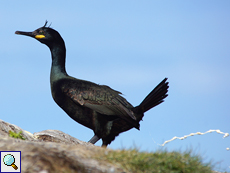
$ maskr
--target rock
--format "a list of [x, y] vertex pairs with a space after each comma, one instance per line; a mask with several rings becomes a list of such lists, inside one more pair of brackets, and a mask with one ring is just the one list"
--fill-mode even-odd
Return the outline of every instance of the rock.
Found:
[[94, 146], [93, 144], [81, 141], [67, 134], [62, 132], [63, 131], [55, 130], [45, 130], [40, 132], [34, 133], [33, 137], [37, 139], [38, 140], [39, 140], [47, 142], [52, 142], [68, 144], [74, 144], [89, 145]]
[[1, 120], [0, 121], [0, 135], [1, 139], [3, 137], [9, 137], [9, 131], [16, 132], [14, 133], [19, 133], [21, 130], [22, 134], [21, 135], [27, 140], [33, 141], [35, 140], [33, 136], [33, 134], [32, 134], [29, 132], [28, 132], [13, 124], [8, 123]]
[[[110, 173], [125, 172], [122, 168], [117, 165], [113, 165], [104, 161], [97, 160], [95, 156], [102, 153], [106, 154], [108, 149], [103, 148], [99, 147], [93, 145], [79, 140], [69, 135], [57, 130], [47, 130], [40, 132], [32, 134], [26, 131], [15, 125], [0, 120], [0, 151], [21, 151], [21, 171], [24, 173], [74, 173]], [[21, 130], [21, 134], [25, 139], [25, 140], [9, 137], [9, 130], [10, 130], [18, 134]]]

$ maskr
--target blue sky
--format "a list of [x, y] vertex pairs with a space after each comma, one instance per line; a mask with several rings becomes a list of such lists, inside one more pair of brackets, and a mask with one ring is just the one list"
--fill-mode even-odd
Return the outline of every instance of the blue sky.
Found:
[[[84, 141], [88, 141], [93, 135], [92, 131], [74, 121], [59, 108], [52, 99], [50, 89], [49, 78], [51, 59], [49, 49], [34, 39], [13, 34], [17, 30], [32, 31], [44, 25], [46, 19], [61, 35], [65, 40], [67, 51], [67, 58], [66, 62], [68, 75], [106, 85], [123, 93], [125, 98], [135, 106], [139, 104], [143, 99], [163, 78], [168, 77], [170, 87], [169, 94], [164, 103], [147, 112], [142, 122], [140, 131], [133, 129], [120, 135], [109, 147], [115, 149], [137, 146], [142, 150], [152, 151], [163, 148], [157, 145], [176, 136], [180, 137], [191, 133], [202, 132], [212, 129], [219, 129], [224, 132], [230, 133], [229, 119], [230, 105], [229, 77], [230, 71], [230, 18], [230, 1], [212, 1], [208, 0], [200, 1], [124, 1], [118, 0], [113, 2], [105, 1], [42, 1], [16, 3], [12, 1], [1, 1], [0, 12], [1, 31], [0, 50], [1, 59], [0, 68], [1, 88], [0, 93], [1, 97], [0, 104], [2, 120], [15, 124], [32, 133], [48, 129], [60, 130]], [[206, 162], [212, 160], [216, 165], [217, 170], [230, 171], [230, 152], [225, 149], [230, 146], [230, 138], [222, 139], [223, 135], [214, 133], [201, 136], [194, 136], [182, 141], [177, 140], [167, 144], [163, 149], [182, 151], [190, 149], [204, 157]], [[101, 140], [96, 144], [101, 146]]]

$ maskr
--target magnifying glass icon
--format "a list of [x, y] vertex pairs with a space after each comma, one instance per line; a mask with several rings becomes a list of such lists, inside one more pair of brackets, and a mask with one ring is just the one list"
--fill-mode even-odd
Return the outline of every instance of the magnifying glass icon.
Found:
[[12, 166], [16, 171], [18, 168], [15, 164], [15, 159], [13, 155], [9, 154], [8, 154], [4, 156], [3, 160], [4, 164], [8, 166]]

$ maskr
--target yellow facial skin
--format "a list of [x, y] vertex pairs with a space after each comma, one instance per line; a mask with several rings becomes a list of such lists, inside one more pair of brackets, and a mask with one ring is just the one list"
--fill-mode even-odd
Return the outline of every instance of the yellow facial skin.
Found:
[[38, 39], [45, 38], [45, 36], [43, 35], [36, 35], [35, 38]]

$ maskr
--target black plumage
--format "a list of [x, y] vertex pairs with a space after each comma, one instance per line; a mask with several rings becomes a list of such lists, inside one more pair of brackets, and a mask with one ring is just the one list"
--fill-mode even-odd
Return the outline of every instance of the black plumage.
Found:
[[82, 80], [69, 76], [66, 72], [65, 68], [66, 50], [64, 41], [58, 32], [51, 28], [46, 26], [47, 22], [44, 26], [32, 32], [28, 32], [16, 31], [15, 33], [32, 37], [44, 44], [48, 46], [51, 52], [52, 60], [50, 79], [52, 96], [54, 100], [72, 119], [85, 126], [93, 130], [95, 135], [88, 141], [94, 144], [101, 138], [103, 142], [102, 145], [106, 146], [112, 142], [119, 134], [134, 127], [139, 130], [139, 123], [146, 111], [159, 104], [167, 97], [168, 85], [167, 78], [166, 78], [152, 90], [148, 96], [142, 101], [140, 105], [133, 107], [126, 99], [122, 97], [120, 92], [116, 91], [105, 85], [99, 85], [88, 81]]

